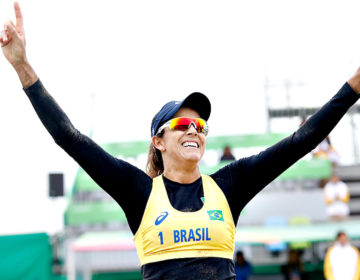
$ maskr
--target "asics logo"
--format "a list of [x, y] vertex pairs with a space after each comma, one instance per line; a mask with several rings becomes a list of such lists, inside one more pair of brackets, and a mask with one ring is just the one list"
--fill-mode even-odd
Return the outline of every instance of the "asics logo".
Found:
[[160, 224], [165, 220], [168, 215], [168, 212], [164, 211], [165, 212], [161, 212], [159, 216], [156, 218], [155, 223], [156, 226]]

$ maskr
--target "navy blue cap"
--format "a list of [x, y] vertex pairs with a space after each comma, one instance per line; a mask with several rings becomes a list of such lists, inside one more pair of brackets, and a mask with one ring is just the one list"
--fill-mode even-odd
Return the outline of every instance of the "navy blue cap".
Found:
[[151, 124], [151, 138], [155, 135], [160, 126], [172, 118], [181, 107], [186, 107], [190, 108], [194, 110], [199, 114], [201, 118], [207, 121], [209, 118], [211, 111], [211, 105], [209, 99], [203, 94], [199, 92], [193, 92], [182, 101], [171, 101], [165, 104], [161, 109], [154, 117]]

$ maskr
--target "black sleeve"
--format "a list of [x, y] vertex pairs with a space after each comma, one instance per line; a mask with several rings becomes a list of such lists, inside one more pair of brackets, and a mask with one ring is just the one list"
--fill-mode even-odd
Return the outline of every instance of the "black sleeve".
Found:
[[93, 140], [79, 132], [72, 124], [66, 115], [44, 87], [39, 79], [37, 82], [25, 90], [36, 112], [43, 124], [51, 135], [56, 143], [67, 152], [70, 156], [74, 158], [96, 183], [113, 197], [117, 201], [124, 211], [127, 217], [129, 225], [132, 231], [135, 232], [140, 223], [151, 188], [152, 179], [141, 170], [134, 166], [109, 154], [93, 141]]
[[235, 222], [237, 222], [240, 212], [247, 203], [260, 191], [278, 176], [298, 160], [315, 148], [330, 132], [336, 125], [351, 106], [357, 101], [359, 97], [346, 82], [338, 93], [295, 132], [291, 135], [260, 153], [256, 155], [233, 162], [211, 175], [222, 189], [228, 200]]

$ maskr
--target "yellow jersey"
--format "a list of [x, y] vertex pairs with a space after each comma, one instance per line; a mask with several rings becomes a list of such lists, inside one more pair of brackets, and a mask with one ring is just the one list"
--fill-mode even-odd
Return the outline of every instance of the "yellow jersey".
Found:
[[204, 195], [204, 202], [203, 206], [200, 210], [193, 212], [184, 212], [174, 209], [169, 201], [163, 180], [162, 175], [153, 179], [152, 191], [148, 200], [140, 226], [134, 238], [139, 258], [142, 265], [153, 262], [179, 258], [204, 257], [215, 257], [233, 259], [233, 255], [235, 243], [235, 226], [231, 212], [226, 198], [222, 191], [210, 176], [202, 175], [202, 179]]

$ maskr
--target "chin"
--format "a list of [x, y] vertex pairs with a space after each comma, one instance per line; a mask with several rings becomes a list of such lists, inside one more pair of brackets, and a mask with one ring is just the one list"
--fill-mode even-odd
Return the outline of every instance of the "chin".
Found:
[[190, 162], [195, 163], [193, 162], [198, 163], [202, 158], [203, 154], [200, 148], [196, 150], [180, 150], [178, 155], [184, 160]]
[[201, 159], [203, 157], [199, 154], [193, 154], [191, 155], [185, 155], [184, 157], [187, 161], [196, 162], [198, 163]]

